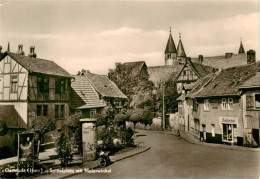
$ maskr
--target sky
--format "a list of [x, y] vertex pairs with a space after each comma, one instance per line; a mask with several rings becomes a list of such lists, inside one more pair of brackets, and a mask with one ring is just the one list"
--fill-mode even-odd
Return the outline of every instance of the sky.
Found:
[[169, 35], [169, 27], [172, 27], [172, 35], [177, 48], [180, 32], [184, 48], [188, 57], [196, 57], [201, 54], [207, 56], [223, 55], [227, 52], [238, 53], [241, 37], [246, 51], [253, 48], [256, 51], [257, 59], [259, 59], [259, 39], [258, 35], [259, 11], [259, 5], [257, 0], [249, 1], [226, 1], [222, 0], [214, 1], [199, 1], [195, 0], [191, 1], [152, 1], [148, 0], [140, 1], [79, 1], [61, 0], [51, 1], [47, 0], [25, 1], [14, 1], [0, 0], [0, 44], [5, 52], [9, 41], [11, 52], [17, 52], [18, 48], [18, 44], [23, 44], [23, 50], [27, 56], [29, 52], [30, 46], [35, 46], [35, 51], [38, 58], [52, 60], [73, 75], [83, 68], [93, 73], [102, 74], [107, 74], [108, 70], [115, 68], [115, 63], [144, 60], [148, 66], [164, 65], [164, 52]]

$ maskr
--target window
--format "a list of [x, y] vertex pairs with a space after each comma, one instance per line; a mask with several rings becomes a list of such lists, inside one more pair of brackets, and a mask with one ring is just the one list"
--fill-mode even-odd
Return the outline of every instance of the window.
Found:
[[248, 95], [246, 97], [246, 108], [253, 108], [254, 106], [254, 96]]
[[212, 137], [215, 137], [215, 124], [211, 124], [211, 128], [212, 132], [211, 130], [212, 134]]
[[193, 100], [193, 110], [196, 111], [197, 111], [198, 107], [198, 104], [196, 100]]
[[204, 102], [204, 109], [205, 111], [209, 111], [210, 110], [209, 105], [209, 99], [205, 99]]
[[233, 99], [232, 98], [228, 98], [228, 110], [233, 110]]
[[55, 93], [58, 94], [64, 94], [65, 92], [65, 80], [63, 79], [56, 79], [55, 88]]
[[11, 76], [11, 93], [16, 93], [18, 90], [18, 76]]
[[43, 116], [47, 116], [48, 114], [48, 105], [43, 105]]
[[91, 109], [90, 112], [90, 117], [91, 117], [95, 116], [96, 112], [96, 109]]
[[49, 79], [46, 77], [38, 77], [37, 82], [37, 84], [38, 92], [43, 93], [48, 93], [49, 91]]
[[42, 106], [43, 105], [37, 105], [37, 116], [41, 116]]
[[37, 116], [48, 116], [48, 105], [37, 105]]
[[122, 105], [121, 106], [121, 101], [115, 101], [115, 106], [117, 107], [121, 107]]
[[222, 110], [227, 110], [227, 99], [226, 98], [222, 98]]
[[255, 94], [255, 106], [256, 108], [260, 108], [260, 94]]
[[78, 117], [82, 117], [82, 111], [80, 110], [76, 110], [75, 113], [76, 116]]
[[167, 58], [170, 59], [171, 58], [171, 54], [167, 54]]
[[59, 118], [59, 105], [55, 105], [55, 119]]
[[64, 105], [55, 105], [55, 119], [63, 119], [64, 117]]

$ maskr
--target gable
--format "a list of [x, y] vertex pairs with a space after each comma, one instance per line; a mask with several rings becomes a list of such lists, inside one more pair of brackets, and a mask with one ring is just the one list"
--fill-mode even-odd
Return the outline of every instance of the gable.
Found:
[[179, 73], [175, 80], [177, 82], [193, 82], [199, 79], [199, 76], [197, 72], [187, 63], [185, 63], [184, 67], [182, 69]]

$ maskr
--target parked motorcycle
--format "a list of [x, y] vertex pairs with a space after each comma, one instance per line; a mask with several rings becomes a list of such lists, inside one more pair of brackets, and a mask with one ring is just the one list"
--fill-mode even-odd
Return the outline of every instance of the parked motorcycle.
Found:
[[104, 167], [111, 163], [111, 161], [109, 157], [110, 152], [108, 152], [100, 151], [98, 160], [97, 161], [98, 166], [100, 167]]

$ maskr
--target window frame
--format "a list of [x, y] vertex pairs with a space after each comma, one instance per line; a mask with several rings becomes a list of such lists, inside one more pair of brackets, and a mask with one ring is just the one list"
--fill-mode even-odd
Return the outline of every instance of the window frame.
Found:
[[97, 112], [96, 109], [90, 109], [90, 117], [94, 117], [95, 116]]
[[[234, 110], [234, 106], [233, 108], [234, 101], [233, 98], [227, 98], [227, 110]], [[231, 99], [232, 102], [230, 102]], [[231, 104], [233, 105], [230, 105]], [[232, 107], [231, 108], [231, 106], [232, 106]]]
[[[13, 75], [11, 76], [10, 77], [10, 93], [18, 93], [18, 75]], [[13, 80], [16, 79], [16, 81]]]
[[222, 110], [227, 110], [228, 108], [227, 98], [222, 98], [222, 103], [221, 104]]
[[[259, 93], [255, 93], [254, 96], [254, 102], [255, 108], [260, 108], [260, 100], [259, 103], [257, 99], [256, 101], [257, 97], [255, 96], [259, 96], [260, 99], [260, 94]], [[257, 105], [257, 103], [258, 103], [258, 104]]]

